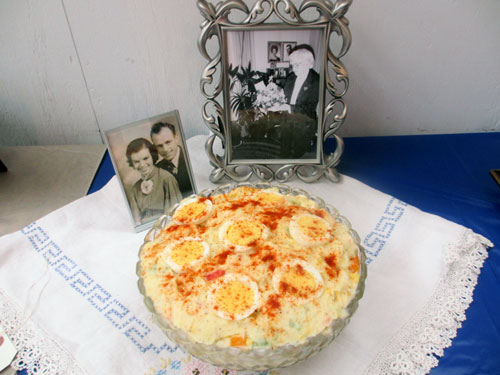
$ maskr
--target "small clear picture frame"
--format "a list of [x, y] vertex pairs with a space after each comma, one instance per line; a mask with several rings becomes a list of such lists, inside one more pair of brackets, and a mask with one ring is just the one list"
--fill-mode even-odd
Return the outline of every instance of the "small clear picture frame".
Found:
[[134, 229], [138, 232], [151, 227], [156, 220], [184, 198], [196, 193], [196, 188], [185, 139], [178, 110], [169, 112], [121, 126], [105, 132], [106, 145], [127, 204]]

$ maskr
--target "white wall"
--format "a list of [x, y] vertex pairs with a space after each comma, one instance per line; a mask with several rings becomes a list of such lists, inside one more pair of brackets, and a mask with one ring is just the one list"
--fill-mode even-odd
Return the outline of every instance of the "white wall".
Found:
[[351, 78], [350, 91], [346, 94], [349, 112], [342, 134], [355, 136], [374, 135], [449, 133], [500, 131], [500, 21], [500, 0], [469, 1], [465, 0], [416, 1], [412, 0], [355, 0], [348, 14], [353, 38], [353, 45], [344, 60]]
[[[202, 96], [198, 86], [205, 62], [196, 48], [202, 19], [194, 0], [85, 0], [1, 0], [0, 10], [0, 145], [94, 143], [103, 142], [99, 130], [105, 130], [178, 108], [187, 136], [208, 132], [201, 118]], [[349, 111], [341, 134], [346, 136], [445, 133], [500, 131], [500, 24], [497, 20], [500, 13], [500, 0], [443, 0], [439, 1], [381, 0], [355, 0], [348, 13], [354, 44], [343, 60], [349, 72], [351, 86], [346, 98]]]
[[83, 75], [60, 1], [54, 0], [43, 1], [2, 0], [0, 6], [0, 145], [13, 145], [87, 143], [100, 143], [101, 139]]

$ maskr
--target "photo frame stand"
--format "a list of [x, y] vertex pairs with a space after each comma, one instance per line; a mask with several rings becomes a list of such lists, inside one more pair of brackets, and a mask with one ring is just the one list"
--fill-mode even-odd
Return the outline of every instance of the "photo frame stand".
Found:
[[[203, 71], [199, 86], [205, 99], [202, 108], [203, 121], [212, 133], [205, 143], [206, 152], [213, 169], [210, 175], [210, 181], [216, 183], [225, 178], [239, 182], [247, 181], [254, 176], [263, 181], [272, 181], [285, 182], [294, 176], [305, 182], [313, 182], [324, 176], [332, 182], [338, 182], [340, 177], [336, 169], [344, 149], [342, 138], [337, 133], [346, 118], [347, 108], [344, 99], [349, 84], [348, 73], [340, 59], [346, 54], [351, 44], [351, 35], [345, 15], [353, 0], [339, 0], [335, 1], [325, 0], [303, 0], [298, 7], [290, 0], [257, 0], [250, 9], [243, 0], [223, 0], [215, 5], [206, 0], [198, 0], [197, 5], [204, 19], [201, 25], [201, 31], [198, 41], [198, 46], [201, 54], [208, 62]], [[324, 53], [324, 91], [320, 94], [326, 99], [320, 104], [319, 163], [303, 163], [299, 160], [292, 160], [279, 164], [274, 162], [266, 163], [232, 163], [228, 156], [229, 133], [228, 114], [231, 109], [220, 103], [218, 99], [224, 88], [224, 66], [221, 28], [250, 28], [262, 25], [304, 28], [325, 25], [328, 31], [326, 47]], [[219, 41], [219, 49], [212, 57], [207, 50], [207, 43], [214, 35]], [[329, 47], [332, 35], [342, 42], [336, 53]], [[324, 143], [331, 138], [335, 146], [333, 151], [324, 149]], [[265, 23], [273, 15], [277, 16], [281, 23]], [[216, 140], [221, 140], [222, 150], [216, 151]], [[311, 13], [317, 16], [308, 18]], [[221, 73], [216, 77], [217, 70]]]

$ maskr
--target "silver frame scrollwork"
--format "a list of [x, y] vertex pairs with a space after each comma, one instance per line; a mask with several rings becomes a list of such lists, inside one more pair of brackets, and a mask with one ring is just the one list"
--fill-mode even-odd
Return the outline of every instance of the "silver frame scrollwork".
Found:
[[[351, 43], [351, 35], [345, 15], [353, 0], [303, 0], [298, 7], [290, 0], [257, 0], [250, 9], [243, 0], [224, 0], [215, 5], [205, 0], [197, 0], [197, 6], [205, 19], [201, 25], [201, 31], [198, 41], [198, 46], [201, 53], [209, 62], [203, 71], [199, 88], [206, 99], [202, 108], [202, 113], [205, 123], [212, 133], [206, 141], [205, 147], [210, 163], [214, 168], [209, 176], [211, 183], [216, 183], [225, 177], [238, 182], [247, 181], [254, 175], [261, 180], [285, 182], [295, 175], [304, 182], [315, 182], [324, 175], [333, 182], [337, 182], [341, 179], [335, 168], [340, 161], [344, 146], [342, 138], [336, 133], [344, 122], [347, 112], [347, 107], [343, 98], [348, 89], [349, 83], [347, 70], [340, 60], [349, 50]], [[316, 164], [287, 163], [274, 170], [263, 164], [254, 164], [246, 165], [247, 169], [243, 169], [241, 164], [231, 164], [227, 162], [227, 155], [218, 155], [214, 149], [216, 139], [219, 138], [224, 148], [227, 144], [225, 136], [229, 136], [224, 107], [216, 99], [223, 91], [222, 45], [221, 27], [235, 27], [265, 25], [276, 25], [264, 22], [274, 14], [287, 26], [308, 26], [327, 25], [327, 59], [323, 74], [325, 81], [323, 96], [326, 100], [326, 91], [332, 98], [323, 107], [321, 129], [322, 141], [319, 145], [320, 163]], [[219, 49], [213, 58], [207, 51], [207, 43], [214, 35], [219, 41]], [[330, 39], [334, 33], [342, 39], [342, 45], [336, 54], [330, 49]], [[332, 137], [336, 143], [335, 152], [326, 154], [323, 146], [325, 141]], [[230, 21], [229, 16], [234, 11], [244, 12], [245, 18], [238, 22]], [[317, 10], [318, 16], [311, 20], [305, 20], [301, 15], [311, 9]], [[218, 82], [214, 82], [214, 75], [217, 71], [218, 66], [221, 73]], [[214, 108], [217, 116], [210, 115], [207, 110], [210, 105]], [[335, 79], [331, 77], [330, 71], [335, 72]], [[343, 85], [342, 90], [337, 88]], [[212, 88], [211, 93], [207, 88]]]

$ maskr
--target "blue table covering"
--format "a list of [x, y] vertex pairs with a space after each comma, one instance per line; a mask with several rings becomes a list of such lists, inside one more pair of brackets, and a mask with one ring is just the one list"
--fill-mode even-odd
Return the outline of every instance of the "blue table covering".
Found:
[[[432, 375], [500, 374], [500, 188], [489, 174], [489, 169], [500, 169], [500, 133], [370, 137], [344, 138], [345, 148], [338, 169], [341, 173], [357, 179], [370, 186], [426, 211], [467, 227], [491, 240], [495, 245], [489, 252], [474, 292], [474, 300], [466, 313], [467, 318], [450, 348], [446, 349], [437, 367], [431, 370]], [[98, 190], [105, 185], [114, 174], [111, 161], [107, 153], [91, 186], [89, 194]]]

